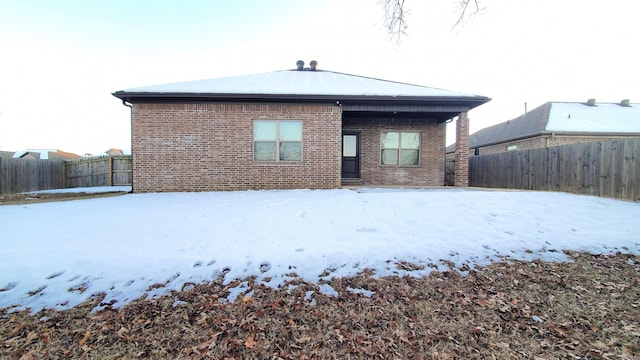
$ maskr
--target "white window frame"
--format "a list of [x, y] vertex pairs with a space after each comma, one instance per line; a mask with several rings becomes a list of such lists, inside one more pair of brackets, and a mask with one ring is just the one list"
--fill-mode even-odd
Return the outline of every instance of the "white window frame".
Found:
[[[381, 166], [400, 167], [416, 167], [421, 165], [420, 161], [421, 149], [421, 131], [381, 131], [380, 136], [380, 162]], [[403, 138], [402, 134], [417, 134], [418, 142], [417, 148], [403, 148], [402, 139]], [[402, 149], [417, 151], [417, 164], [402, 164]], [[398, 148], [385, 148], [383, 143], [384, 135], [391, 133], [398, 133]], [[392, 164], [384, 164], [383, 153], [385, 149], [392, 150], [397, 150], [397, 154], [396, 163]]]
[[[301, 162], [303, 159], [303, 120], [291, 120], [269, 119], [253, 119], [252, 142], [252, 146], [253, 160], [257, 162], [263, 163], [286, 162]], [[257, 122], [268, 122], [275, 123], [276, 131], [276, 138], [273, 140], [255, 140], [255, 128]], [[300, 158], [292, 160], [282, 160], [281, 157], [280, 147], [282, 142], [296, 142], [300, 144]], [[300, 123], [300, 140], [282, 140], [280, 132], [281, 124], [286, 122], [293, 123]], [[275, 159], [261, 160], [256, 158], [256, 142], [275, 142]]]

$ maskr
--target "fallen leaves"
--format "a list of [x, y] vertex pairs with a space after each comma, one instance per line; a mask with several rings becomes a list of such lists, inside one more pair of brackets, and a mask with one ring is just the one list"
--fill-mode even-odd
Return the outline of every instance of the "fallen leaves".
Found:
[[[103, 297], [96, 297], [72, 309], [63, 311], [44, 310], [39, 313], [0, 311], [0, 358], [18, 359], [57, 358], [126, 358], [143, 357], [161, 359], [248, 358], [299, 359], [339, 358], [432, 358], [445, 359], [468, 358], [610, 358], [631, 359], [640, 357], [640, 314], [639, 257], [634, 255], [598, 256], [572, 252], [572, 262], [559, 263], [506, 261], [481, 268], [460, 268], [464, 277], [450, 265], [449, 270], [418, 278], [408, 276], [375, 278], [373, 272], [365, 271], [359, 276], [329, 280], [328, 284], [338, 293], [336, 297], [322, 294], [318, 286], [297, 278], [276, 290], [257, 284], [250, 278], [224, 285], [221, 278], [210, 284], [192, 285], [182, 291], [153, 299], [139, 299], [118, 310], [102, 303]], [[233, 302], [225, 301], [233, 285], [246, 284], [248, 289]], [[417, 268], [413, 263], [397, 262], [397, 267], [408, 271]], [[353, 292], [352, 288], [366, 290], [369, 296]], [[93, 311], [100, 304], [101, 310]]]
[[255, 334], [255, 332], [252, 332], [247, 338], [245, 342], [245, 346], [249, 349], [253, 349], [256, 345]]

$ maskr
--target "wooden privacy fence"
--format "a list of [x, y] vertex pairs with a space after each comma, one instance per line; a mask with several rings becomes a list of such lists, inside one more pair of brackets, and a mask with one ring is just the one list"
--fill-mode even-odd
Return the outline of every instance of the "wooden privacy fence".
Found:
[[47, 160], [0, 158], [0, 194], [4, 194], [63, 188], [83, 187], [132, 185], [132, 171], [131, 156], [106, 156], [104, 157], [79, 159], [66, 161], [62, 160]]
[[17, 159], [0, 157], [0, 194], [18, 193], [59, 188], [65, 188], [64, 160]]
[[469, 158], [469, 186], [496, 188], [557, 191], [591, 195], [636, 201], [640, 201], [640, 138], [624, 140], [617, 140], [577, 144], [554, 147], [475, 156]]
[[79, 187], [112, 186], [132, 185], [132, 171], [131, 156], [105, 156], [105, 157], [81, 159], [66, 161], [64, 165], [65, 181], [66, 188]]

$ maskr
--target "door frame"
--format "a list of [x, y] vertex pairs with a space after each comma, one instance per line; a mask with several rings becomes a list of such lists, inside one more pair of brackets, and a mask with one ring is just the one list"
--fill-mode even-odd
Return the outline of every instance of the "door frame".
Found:
[[[360, 150], [361, 146], [361, 135], [360, 131], [348, 130], [343, 130], [341, 138], [341, 177], [345, 179], [359, 179], [361, 175], [361, 154]], [[344, 158], [345, 160], [344, 151], [344, 136], [347, 135], [356, 136], [356, 156], [349, 158], [354, 158], [356, 166], [355, 176], [348, 177], [344, 177], [345, 172], [344, 171]]]

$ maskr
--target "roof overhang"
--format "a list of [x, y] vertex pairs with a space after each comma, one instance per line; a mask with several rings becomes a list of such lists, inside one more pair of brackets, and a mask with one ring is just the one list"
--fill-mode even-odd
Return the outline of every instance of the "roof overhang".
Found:
[[201, 93], [174, 93], [140, 92], [117, 91], [112, 95], [130, 104], [143, 103], [190, 103], [213, 102], [238, 103], [261, 103], [316, 104], [340, 106], [345, 116], [358, 117], [407, 117], [436, 119], [442, 122], [450, 119], [464, 112], [490, 101], [490, 98], [478, 96], [468, 97], [464, 96], [456, 97], [437, 96], [431, 97], [403, 96], [332, 95], [263, 94]]

